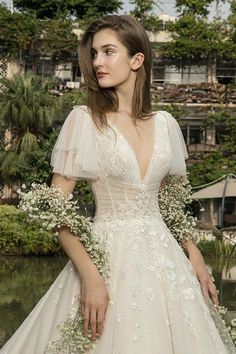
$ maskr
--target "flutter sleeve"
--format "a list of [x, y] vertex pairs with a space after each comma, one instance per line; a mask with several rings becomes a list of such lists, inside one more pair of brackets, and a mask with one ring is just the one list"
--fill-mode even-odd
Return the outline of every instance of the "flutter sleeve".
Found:
[[90, 115], [83, 106], [75, 106], [66, 119], [62, 127], [52, 152], [51, 159], [51, 164], [53, 168], [53, 172], [64, 176], [71, 179], [97, 179], [101, 173], [98, 161], [97, 152], [95, 133], [95, 126]]
[[169, 173], [171, 175], [186, 175], [186, 165], [185, 160], [188, 159], [188, 154], [183, 136], [182, 132], [178, 123], [174, 117], [169, 113], [165, 111], [165, 115], [167, 119], [168, 130], [168, 134], [171, 150], [171, 157]]

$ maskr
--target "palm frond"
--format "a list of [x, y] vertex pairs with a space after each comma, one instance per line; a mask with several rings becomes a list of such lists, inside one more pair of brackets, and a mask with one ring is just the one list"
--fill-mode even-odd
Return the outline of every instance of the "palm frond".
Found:
[[27, 131], [24, 135], [21, 140], [20, 149], [21, 152], [29, 153], [30, 152], [37, 149], [39, 147], [38, 145], [38, 141], [36, 136], [29, 131]]

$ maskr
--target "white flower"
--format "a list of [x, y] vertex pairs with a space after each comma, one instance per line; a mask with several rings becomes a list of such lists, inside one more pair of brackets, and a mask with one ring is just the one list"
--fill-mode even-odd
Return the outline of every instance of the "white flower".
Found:
[[236, 319], [235, 317], [232, 321], [231, 319], [231, 325], [234, 327], [236, 327]]
[[196, 237], [196, 232], [194, 228], [196, 225], [194, 216], [193, 218], [189, 211], [185, 211], [186, 206], [192, 202], [191, 195], [191, 186], [187, 179], [187, 177], [183, 176], [168, 176], [165, 187], [160, 190], [158, 196], [160, 209], [163, 219], [173, 235], [180, 244], [185, 240], [190, 240], [195, 241]]

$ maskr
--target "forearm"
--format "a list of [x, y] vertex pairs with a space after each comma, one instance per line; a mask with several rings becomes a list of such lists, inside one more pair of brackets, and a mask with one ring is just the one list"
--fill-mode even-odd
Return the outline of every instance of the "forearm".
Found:
[[188, 256], [192, 255], [196, 253], [201, 254], [201, 253], [197, 246], [190, 240], [184, 240], [186, 241], [182, 241], [181, 244], [184, 250], [187, 252]]
[[99, 271], [93, 262], [90, 257], [79, 238], [72, 234], [68, 228], [64, 228], [59, 230], [58, 240], [63, 249], [75, 266], [79, 273], [82, 279], [86, 278], [90, 275], [95, 272], [95, 273]]

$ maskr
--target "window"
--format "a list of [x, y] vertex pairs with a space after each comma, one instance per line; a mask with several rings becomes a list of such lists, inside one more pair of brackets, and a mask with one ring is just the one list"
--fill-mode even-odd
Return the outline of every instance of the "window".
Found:
[[161, 60], [155, 59], [154, 61], [153, 59], [152, 76], [152, 82], [157, 83], [164, 83], [165, 73], [165, 65], [163, 61]]
[[226, 84], [233, 83], [231, 84], [236, 84], [236, 61], [232, 59], [219, 59], [218, 57], [216, 66], [216, 76], [219, 83]]

